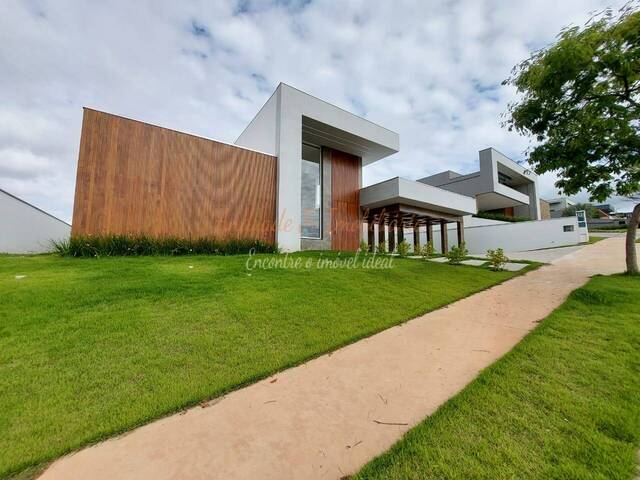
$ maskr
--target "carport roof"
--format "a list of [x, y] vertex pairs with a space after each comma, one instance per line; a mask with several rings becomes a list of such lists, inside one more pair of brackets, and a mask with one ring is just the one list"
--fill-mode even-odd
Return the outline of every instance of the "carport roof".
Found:
[[477, 213], [476, 202], [475, 198], [459, 194], [426, 184], [396, 177], [367, 187], [360, 190], [360, 204], [362, 208], [371, 210], [398, 205], [403, 206], [402, 210], [406, 211], [423, 212], [424, 215], [436, 218], [445, 218], [458, 217]]

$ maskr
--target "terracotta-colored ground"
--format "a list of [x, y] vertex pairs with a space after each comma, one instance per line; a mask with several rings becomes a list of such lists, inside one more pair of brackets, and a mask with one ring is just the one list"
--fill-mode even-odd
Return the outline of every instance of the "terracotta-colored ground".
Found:
[[563, 302], [569, 292], [584, 284], [594, 273], [611, 273], [624, 271], [624, 238], [611, 238], [569, 254], [538, 270], [462, 300], [292, 369], [211, 402], [207, 408], [196, 407], [184, 413], [159, 420], [121, 437], [107, 441], [56, 461], [42, 474], [44, 479], [280, 479], [335, 479], [357, 471], [363, 464], [387, 449], [407, 431], [471, 381], [482, 370], [508, 351], [542, 319]]

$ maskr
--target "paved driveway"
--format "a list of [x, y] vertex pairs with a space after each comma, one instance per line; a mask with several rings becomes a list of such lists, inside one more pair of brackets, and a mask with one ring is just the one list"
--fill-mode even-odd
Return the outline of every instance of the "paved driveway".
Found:
[[506, 252], [507, 257], [513, 260], [525, 260], [546, 263], [550, 263], [572, 253], [577, 252], [583, 249], [586, 245], [579, 245], [575, 246], [563, 247], [540, 250], [517, 252]]

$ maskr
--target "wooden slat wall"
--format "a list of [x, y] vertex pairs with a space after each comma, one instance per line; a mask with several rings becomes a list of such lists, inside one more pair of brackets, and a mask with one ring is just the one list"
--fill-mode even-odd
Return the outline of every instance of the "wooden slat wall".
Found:
[[72, 235], [143, 234], [158, 237], [198, 238], [202, 237], [256, 239], [269, 242], [275, 242], [277, 166], [276, 157], [85, 108], [84, 114], [76, 186], [72, 231]]
[[331, 163], [332, 227], [332, 249], [342, 251], [356, 251], [359, 246], [361, 225], [359, 197], [361, 164], [361, 158], [331, 148]]

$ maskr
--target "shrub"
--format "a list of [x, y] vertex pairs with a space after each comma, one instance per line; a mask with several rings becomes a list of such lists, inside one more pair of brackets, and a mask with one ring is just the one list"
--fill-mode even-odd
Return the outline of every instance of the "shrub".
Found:
[[380, 242], [377, 247], [377, 253], [381, 254], [385, 254], [388, 253], [387, 246], [386, 242]]
[[601, 225], [593, 224], [589, 225], [589, 229], [594, 231], [603, 230], [626, 230], [628, 229], [628, 225], [624, 223], [617, 225]]
[[397, 246], [396, 251], [400, 257], [406, 257], [409, 252], [410, 247], [408, 243], [404, 240], [397, 244]]
[[429, 240], [426, 244], [422, 246], [419, 253], [423, 258], [427, 259], [433, 256], [434, 254], [434, 250], [433, 241]]
[[518, 216], [507, 216], [503, 214], [495, 213], [481, 212], [476, 213], [478, 214], [473, 215], [474, 217], [500, 221], [511, 222], [517, 222], [530, 221], [530, 219], [526, 217]]
[[361, 240], [359, 246], [359, 250], [361, 253], [365, 253], [369, 251], [369, 247], [368, 243], [364, 240]]
[[494, 250], [487, 250], [487, 258], [489, 262], [492, 269], [498, 271], [503, 269], [505, 264], [510, 260], [504, 253], [503, 248], [498, 248]]
[[446, 256], [449, 261], [449, 263], [455, 265], [460, 264], [461, 261], [464, 260], [468, 253], [468, 251], [465, 246], [464, 241], [458, 246], [453, 246], [450, 250], [446, 255]]
[[170, 237], [172, 238], [156, 238], [143, 235], [106, 235], [104, 236], [74, 236], [67, 240], [52, 243], [53, 251], [63, 256], [82, 257], [159, 255], [191, 255], [196, 254], [223, 255], [246, 254], [253, 250], [256, 253], [278, 253], [277, 245], [257, 240], [243, 239], [217, 240], [212, 238], [189, 239]]

